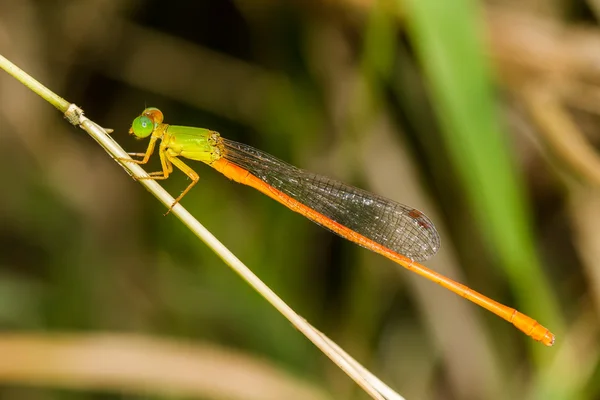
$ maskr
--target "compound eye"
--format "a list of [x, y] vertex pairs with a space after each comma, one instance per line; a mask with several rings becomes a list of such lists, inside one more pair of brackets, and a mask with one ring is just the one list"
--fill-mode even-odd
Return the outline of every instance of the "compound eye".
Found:
[[143, 115], [136, 118], [133, 122], [131, 130], [136, 137], [140, 138], [144, 138], [148, 137], [152, 133], [154, 129], [154, 125], [152, 121], [149, 117]]

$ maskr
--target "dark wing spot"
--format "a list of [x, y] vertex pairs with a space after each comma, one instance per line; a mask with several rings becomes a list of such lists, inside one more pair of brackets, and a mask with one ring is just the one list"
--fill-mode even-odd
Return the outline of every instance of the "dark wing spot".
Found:
[[423, 228], [428, 230], [431, 229], [431, 225], [425, 217], [424, 219], [424, 214], [418, 210], [414, 209], [412, 209], [408, 214], [411, 218], [417, 222], [419, 226], [423, 227]]

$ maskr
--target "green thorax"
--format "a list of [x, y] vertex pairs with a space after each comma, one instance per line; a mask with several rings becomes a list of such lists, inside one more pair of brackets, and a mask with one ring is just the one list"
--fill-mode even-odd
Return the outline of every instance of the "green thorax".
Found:
[[175, 155], [184, 157], [190, 159], [204, 162], [208, 164], [221, 158], [222, 153], [222, 146], [220, 136], [217, 132], [202, 128], [161, 124], [163, 131], [162, 140], [165, 146]]

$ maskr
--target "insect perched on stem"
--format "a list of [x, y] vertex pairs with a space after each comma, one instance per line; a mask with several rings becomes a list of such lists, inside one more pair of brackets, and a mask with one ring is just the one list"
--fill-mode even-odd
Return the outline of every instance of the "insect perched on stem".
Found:
[[156, 108], [147, 108], [133, 122], [130, 133], [141, 139], [151, 137], [146, 153], [130, 153], [142, 160], [124, 159], [120, 161], [146, 164], [160, 139], [159, 154], [162, 170], [137, 179], [165, 180], [169, 177], [175, 166], [191, 179], [191, 183], [177, 198], [169, 210], [186, 195], [198, 181], [199, 175], [179, 158], [181, 157], [206, 163], [232, 180], [254, 188], [314, 222], [355, 243], [379, 254], [475, 303], [508, 321], [524, 333], [548, 346], [554, 344], [554, 334], [531, 318], [514, 309], [501, 304], [418, 263], [431, 257], [438, 251], [440, 244], [439, 236], [432, 222], [420, 211], [368, 192], [295, 167], [252, 147], [223, 138], [216, 132], [207, 129], [163, 124], [163, 113]]

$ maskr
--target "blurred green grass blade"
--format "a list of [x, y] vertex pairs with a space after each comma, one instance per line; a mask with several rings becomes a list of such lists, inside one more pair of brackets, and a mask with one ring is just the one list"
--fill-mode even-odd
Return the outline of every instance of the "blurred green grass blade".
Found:
[[496, 253], [508, 277], [520, 307], [550, 329], [560, 331], [561, 326], [557, 302], [542, 271], [535, 250], [530, 221], [531, 217], [525, 198], [522, 182], [515, 168], [505, 135], [499, 126], [489, 69], [482, 41], [484, 31], [480, 25], [482, 18], [475, 2], [468, 0], [443, 1], [435, 0], [407, 0], [402, 2], [407, 19], [411, 41], [417, 51], [429, 85], [433, 103], [442, 126], [444, 139], [450, 158], [459, 174], [469, 202], [492, 250]]
[[[366, 26], [364, 42], [364, 53], [362, 59], [362, 69], [367, 78], [373, 81], [378, 77], [385, 80], [389, 79], [393, 72], [395, 52], [397, 47], [396, 34], [396, 16], [390, 13], [389, 7], [384, 6], [381, 1], [376, 1], [370, 11], [368, 21]], [[376, 82], [370, 82], [371, 86]]]

